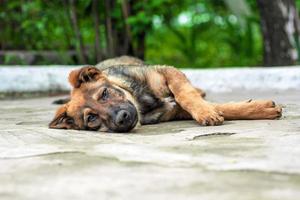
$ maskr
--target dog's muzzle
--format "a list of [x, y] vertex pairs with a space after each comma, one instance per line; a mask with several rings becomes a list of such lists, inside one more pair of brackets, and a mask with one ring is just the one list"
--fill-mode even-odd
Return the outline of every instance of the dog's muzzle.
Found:
[[138, 121], [138, 116], [136, 108], [133, 105], [129, 104], [130, 105], [125, 107], [127, 108], [120, 108], [113, 117], [113, 122], [115, 126], [111, 128], [113, 132], [128, 132], [133, 129], [136, 125]]

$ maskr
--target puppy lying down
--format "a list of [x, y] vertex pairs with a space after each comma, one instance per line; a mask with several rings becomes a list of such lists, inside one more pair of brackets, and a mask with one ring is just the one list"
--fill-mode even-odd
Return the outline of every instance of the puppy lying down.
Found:
[[72, 71], [69, 75], [69, 81], [72, 86], [70, 100], [60, 107], [57, 111], [54, 118], [49, 124], [49, 128], [64, 129], [89, 130], [107, 132], [128, 132], [133, 129], [139, 124], [143, 125], [152, 124], [174, 120], [183, 120], [194, 119], [201, 125], [206, 126], [221, 125], [224, 120], [236, 120], [251, 119], [255, 120], [264, 119], [276, 119], [281, 117], [282, 109], [270, 100], [261, 100], [219, 104], [209, 102], [204, 99], [205, 93], [198, 88], [193, 87], [189, 81], [183, 73], [174, 67], [162, 65], [147, 66], [140, 60], [136, 58], [125, 56], [104, 61], [95, 66], [88, 66]]

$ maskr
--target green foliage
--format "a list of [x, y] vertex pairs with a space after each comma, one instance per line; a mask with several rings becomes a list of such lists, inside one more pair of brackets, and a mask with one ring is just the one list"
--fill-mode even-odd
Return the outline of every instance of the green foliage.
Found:
[[[262, 41], [258, 14], [255, 0], [246, 0], [252, 14], [245, 18], [245, 24], [241, 24], [241, 19], [234, 15], [222, 0], [140, 0], [136, 0], [133, 6], [133, 14], [124, 22], [121, 6], [122, 0], [117, 0], [117, 6], [108, 14], [115, 20], [113, 25], [122, 29], [125, 22], [130, 26], [132, 37], [137, 37], [142, 31], [146, 31], [146, 39], [145, 56], [148, 63], [161, 63], [183, 67], [212, 67], [235, 66], [250, 66], [262, 64]], [[5, 50], [33, 50], [37, 51], [52, 50], [60, 52], [64, 55], [66, 51], [74, 50], [78, 43], [70, 21], [69, 10], [65, 1], [52, 1], [34, 0], [30, 1], [4, 0], [0, 8], [0, 49]], [[94, 58], [95, 29], [92, 14], [92, 0], [76, 0], [76, 7], [79, 26], [84, 44], [89, 53], [91, 63]], [[98, 14], [100, 21], [99, 26], [102, 50], [104, 54], [107, 44], [105, 38], [107, 37], [105, 29], [105, 7], [103, 1], [99, 1]], [[71, 64], [78, 63], [78, 60], [62, 58], [63, 64]], [[5, 62], [9, 63], [18, 58], [7, 57]], [[52, 62], [43, 60], [39, 63], [50, 63]], [[300, 6], [300, 0], [297, 0], [297, 5]]]
[[260, 65], [262, 58], [262, 41], [257, 16], [248, 17], [246, 21], [246, 26], [242, 27], [238, 20], [225, 6], [222, 1], [211, 1], [211, 3], [203, 2], [196, 4], [187, 5], [186, 8], [170, 21], [157, 27], [148, 38], [147, 42], [148, 44], [147, 59], [155, 63], [166, 63], [171, 65], [187, 67], [205, 67], [238, 66], [243, 66]]
[[6, 65], [12, 65], [10, 64], [15, 65], [22, 65], [27, 64], [23, 61], [25, 60], [20, 59], [20, 57], [12, 55], [6, 55], [4, 56], [4, 60], [3, 64]]

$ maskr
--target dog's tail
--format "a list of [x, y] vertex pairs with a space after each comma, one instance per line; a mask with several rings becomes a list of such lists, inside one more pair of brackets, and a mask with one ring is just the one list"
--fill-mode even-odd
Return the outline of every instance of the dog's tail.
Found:
[[64, 98], [55, 100], [51, 103], [54, 104], [60, 104], [58, 105], [62, 104], [65, 104], [69, 102], [70, 100], [69, 96], [68, 98]]

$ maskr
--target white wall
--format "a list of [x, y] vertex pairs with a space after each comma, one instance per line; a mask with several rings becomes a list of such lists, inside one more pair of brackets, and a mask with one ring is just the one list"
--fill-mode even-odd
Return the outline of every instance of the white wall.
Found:
[[[188, 77], [194, 85], [202, 88], [207, 91], [214, 92], [228, 92], [236, 89], [249, 90], [257, 90], [261, 91], [266, 90], [275, 90], [300, 89], [300, 67], [277, 67], [275, 68], [242, 68], [220, 69], [210, 69], [198, 70], [188, 69], [182, 70]], [[67, 78], [70, 70], [79, 66], [21, 66], [17, 67], [3, 66], [0, 69], [0, 92], [15, 92], [61, 90], [69, 90], [70, 88]]]

